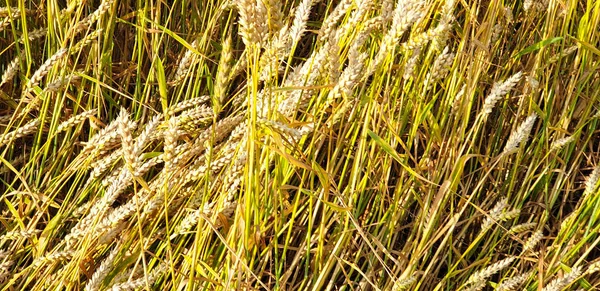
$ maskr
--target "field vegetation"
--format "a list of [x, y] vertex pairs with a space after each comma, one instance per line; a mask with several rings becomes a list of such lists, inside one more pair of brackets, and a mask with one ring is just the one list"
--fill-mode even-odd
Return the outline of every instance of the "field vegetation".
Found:
[[594, 290], [600, 286], [600, 0], [467, 1], [463, 0], [148, 0], [0, 0], [0, 290], [583, 290]]

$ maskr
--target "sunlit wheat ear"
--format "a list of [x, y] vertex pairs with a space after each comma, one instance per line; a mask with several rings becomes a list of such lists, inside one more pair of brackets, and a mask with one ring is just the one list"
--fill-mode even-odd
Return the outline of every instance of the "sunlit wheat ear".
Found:
[[265, 21], [267, 18], [266, 9], [262, 1], [252, 0], [236, 0], [237, 7], [239, 16], [239, 33], [246, 47], [256, 46], [260, 46], [265, 35], [263, 34], [266, 32], [265, 25]]
[[208, 217], [212, 216], [212, 209], [214, 206], [215, 202], [206, 203], [202, 208], [197, 209], [189, 213], [182, 219], [180, 223], [176, 228], [173, 235], [172, 234], [171, 239], [184, 234], [191, 230], [198, 222], [200, 218], [203, 214]]
[[507, 154], [514, 153], [518, 148], [520, 144], [528, 140], [532, 129], [535, 122], [537, 118], [537, 114], [534, 113], [528, 117], [523, 122], [517, 129], [512, 132], [506, 144], [502, 154]]
[[561, 149], [566, 145], [572, 142], [575, 138], [574, 134], [570, 136], [558, 139], [552, 142], [550, 149], [552, 151], [557, 151]]
[[95, 271], [91, 278], [87, 283], [84, 289], [86, 291], [95, 291], [100, 289], [102, 282], [112, 269], [114, 261], [120, 249], [119, 245], [116, 245], [102, 262], [98, 268]]
[[485, 280], [481, 280], [483, 281], [476, 282], [461, 290], [466, 291], [480, 291], [484, 289], [486, 285], [486, 281]]
[[420, 55], [420, 49], [417, 49], [412, 52], [412, 55], [407, 61], [404, 68], [403, 77], [404, 80], [407, 80], [411, 78], [414, 72], [415, 67], [419, 59]]
[[433, 66], [430, 72], [428, 73], [424, 82], [424, 86], [428, 91], [432, 87], [434, 83], [444, 78], [449, 72], [453, 62], [454, 62], [454, 58], [455, 54], [449, 51], [449, 47], [445, 47], [441, 54], [434, 60]]
[[13, 131], [7, 133], [0, 136], [0, 146], [1, 146], [12, 143], [13, 141], [17, 139], [34, 133], [37, 131], [40, 124], [40, 119], [36, 118], [23, 126]]
[[4, 235], [0, 236], [0, 247], [3, 242], [10, 240], [21, 239], [28, 239], [41, 232], [40, 230], [34, 230], [36, 229], [32, 230], [19, 230], [6, 232]]
[[161, 264], [151, 270], [148, 274], [136, 279], [130, 280], [126, 282], [113, 285], [107, 290], [111, 291], [115, 291], [134, 290], [138, 288], [141, 288], [149, 284], [150, 286], [154, 285], [155, 281], [165, 272], [166, 266]]
[[383, 24], [385, 25], [391, 21], [394, 15], [394, 9], [395, 1], [393, 0], [382, 0], [381, 3], [380, 10], [380, 14], [382, 21]]
[[585, 274], [592, 274], [600, 271], [600, 261], [597, 261], [588, 266], [588, 267], [585, 272]]
[[482, 281], [486, 281], [486, 279], [504, 269], [510, 265], [517, 257], [508, 257], [489, 266], [482, 270], [476, 272], [471, 275], [467, 281], [468, 284], [475, 284]]
[[[115, 1], [116, 0], [104, 0], [94, 12], [83, 19], [76, 24], [71, 32], [71, 36], [83, 31], [87, 29], [91, 25], [95, 22], [99, 20], [110, 8]], [[76, 1], [73, 2], [76, 3]]]
[[[18, 17], [19, 14], [21, 10], [17, 7], [0, 7], [0, 17], [8, 17], [16, 14], [17, 15], [13, 17]], [[26, 11], [25, 12], [29, 14], [33, 13], [33, 10], [26, 9]]]
[[289, 32], [290, 45], [295, 46], [304, 34], [306, 30], [306, 26], [310, 13], [312, 6], [315, 1], [311, 0], [302, 0], [299, 5], [295, 9], [294, 18], [291, 26]]
[[[28, 41], [32, 41], [46, 36], [47, 32], [47, 29], [43, 27], [28, 32], [27, 35], [27, 37]], [[19, 43], [24, 43], [24, 39], [23, 37], [19, 39]]]
[[130, 121], [129, 117], [129, 113], [122, 107], [119, 117], [117, 118], [118, 122], [118, 132], [121, 138], [122, 147], [123, 151], [123, 157], [125, 161], [128, 166], [133, 172], [137, 165], [137, 157], [134, 151], [134, 147], [132, 134], [128, 127]]
[[570, 272], [565, 274], [563, 277], [554, 279], [547, 285], [541, 290], [543, 291], [558, 291], [562, 290], [566, 287], [573, 283], [582, 273], [582, 268], [578, 266], [579, 267], [573, 267]]
[[410, 275], [408, 278], [401, 280], [396, 281], [398, 282], [394, 282], [392, 289], [394, 291], [410, 290], [408, 289], [415, 283], [418, 278], [418, 277], [414, 275]]
[[[92, 159], [98, 156], [101, 156], [109, 152], [113, 148], [119, 144], [120, 144], [118, 127], [119, 119], [115, 119], [91, 138], [85, 143], [86, 145], [82, 151], [80, 155], [85, 157], [88, 159]], [[135, 130], [137, 126], [137, 122], [130, 121], [127, 125], [130, 131]]]
[[446, 34], [450, 27], [450, 23], [440, 23], [439, 25], [432, 29], [426, 31], [420, 34], [414, 36], [409, 39], [406, 43], [402, 44], [402, 48], [406, 51], [411, 51], [417, 48], [421, 48], [430, 41], [441, 38], [442, 36]]
[[33, 261], [32, 266], [36, 267], [40, 267], [44, 265], [51, 264], [57, 262], [65, 261], [71, 259], [75, 253], [74, 251], [70, 250], [66, 251], [64, 251], [51, 253], [47, 255], [40, 257], [37, 258]]
[[[181, 60], [179, 61], [176, 72], [169, 84], [172, 86], [179, 85], [190, 71], [191, 66], [195, 65], [196, 57], [194, 51], [187, 48]], [[195, 40], [189, 45], [195, 50], [196, 50], [198, 46], [197, 40]]]
[[[259, 61], [259, 66], [261, 69], [260, 80], [269, 83], [281, 73], [283, 69], [281, 65], [282, 62], [289, 53], [291, 49], [288, 32], [290, 27], [286, 26], [282, 27], [277, 34], [270, 38], [269, 42], [265, 46], [265, 50]], [[233, 72], [235, 68], [231, 69], [229, 65], [224, 68], [227, 69], [227, 75], [224, 75], [225, 78], [230, 79], [233, 77]]]
[[432, 41], [433, 47], [438, 51], [442, 51], [447, 45], [448, 40], [450, 36], [451, 25], [455, 20], [454, 12], [454, 8], [456, 4], [456, 0], [447, 0], [442, 7], [440, 14], [441, 14], [440, 21], [438, 26], [447, 28], [446, 30], [440, 33], [438, 37], [434, 38]]
[[600, 166], [596, 166], [590, 174], [586, 179], [585, 184], [585, 188], [583, 196], [587, 196], [593, 193], [594, 193], [595, 189], [597, 188], [598, 182], [600, 179]]
[[278, 0], [266, 0], [265, 3], [268, 13], [268, 24], [270, 32], [275, 32], [281, 29], [284, 25], [283, 21], [284, 15], [282, 9], [282, 2]]
[[8, 7], [6, 8], [9, 10], [4, 11], [6, 16], [3, 16], [4, 19], [0, 20], [0, 32], [1, 32], [7, 28], [11, 23], [11, 21], [13, 21], [20, 16], [20, 10], [10, 10], [14, 8]]
[[525, 243], [523, 248], [522, 253], [524, 253], [531, 250], [537, 246], [542, 239], [543, 237], [543, 232], [541, 229], [534, 232]]
[[319, 41], [324, 42], [329, 38], [330, 38], [338, 21], [345, 15], [352, 5], [353, 0], [341, 0], [336, 6], [330, 14], [326, 17], [321, 26], [319, 33]]
[[174, 167], [173, 161], [174, 163], [175, 150], [177, 143], [177, 136], [178, 125], [177, 118], [171, 117], [168, 122], [168, 127], [164, 134], [164, 145], [163, 150], [164, 148], [163, 158], [165, 165], [165, 172], [170, 173], [173, 171]]
[[502, 281], [496, 288], [495, 290], [498, 291], [514, 291], [529, 278], [532, 274], [532, 272], [527, 272], [522, 274], [514, 276]]
[[21, 55], [19, 55], [12, 60], [5, 69], [1, 79], [0, 82], [0, 87], [13, 79], [17, 73], [19, 69], [19, 63], [21, 59]]
[[416, 22], [424, 16], [424, 6], [425, 2], [420, 0], [410, 0], [408, 1], [399, 1], [394, 9], [391, 27], [389, 31], [385, 34], [380, 47], [365, 75], [366, 76], [372, 75], [377, 68], [388, 58], [390, 53], [395, 47], [404, 33], [412, 24]]
[[85, 111], [77, 115], [73, 116], [67, 120], [59, 124], [55, 132], [58, 133], [67, 130], [67, 129], [77, 125], [89, 118], [97, 113], [97, 109], [93, 109], [91, 110]]
[[82, 78], [81, 75], [77, 74], [78, 73], [74, 73], [59, 78], [47, 84], [44, 90], [48, 92], [56, 92], [60, 90], [62, 88], [68, 85], [73, 81], [79, 80]]
[[206, 95], [203, 96], [195, 97], [194, 97], [180, 102], [170, 107], [168, 111], [168, 115], [169, 117], [174, 115], [182, 111], [189, 109], [189, 108], [198, 106], [210, 101], [210, 96]]
[[85, 47], [90, 45], [98, 40], [98, 38], [102, 36], [103, 29], [102, 28], [98, 28], [92, 32], [87, 34], [72, 47], [69, 51], [71, 55], [79, 53]]
[[43, 77], [47, 75], [54, 64], [55, 64], [67, 55], [68, 50], [64, 48], [60, 49], [42, 64], [34, 73], [31, 77], [23, 93], [23, 95], [25, 98], [34, 87], [38, 86]]
[[486, 217], [483, 222], [481, 227], [483, 231], [489, 229], [494, 223], [494, 222], [498, 220], [500, 216], [504, 211], [504, 210], [508, 208], [508, 200], [505, 196], [498, 201]]
[[365, 18], [368, 17], [367, 15], [372, 9], [375, 3], [371, 0], [362, 0], [357, 3], [357, 8], [352, 13], [348, 21], [343, 24], [343, 26], [338, 29], [336, 33], [340, 37], [346, 37], [351, 35], [355, 32], [353, 31], [362, 24], [367, 24]]
[[513, 89], [515, 85], [519, 82], [522, 76], [522, 72], [518, 72], [503, 82], [495, 83], [494, 84], [489, 94], [486, 98], [484, 102], [483, 108], [481, 113], [484, 119], [492, 112], [497, 102], [506, 95], [509, 91]]
[[221, 58], [220, 56], [219, 64], [215, 81], [215, 95], [218, 102], [219, 106], [224, 102], [227, 94], [229, 79], [230, 81], [231, 69], [232, 69], [231, 64], [233, 60], [233, 54], [232, 50], [231, 37], [227, 37], [224, 41], [222, 45]]

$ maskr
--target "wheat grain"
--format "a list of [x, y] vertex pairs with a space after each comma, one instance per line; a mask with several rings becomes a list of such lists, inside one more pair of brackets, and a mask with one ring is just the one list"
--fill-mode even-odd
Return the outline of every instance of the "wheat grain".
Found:
[[[232, 46], [231, 41], [231, 37], [227, 37], [224, 41], [222, 45], [221, 57], [220, 58], [215, 81], [215, 95], [220, 105], [224, 102], [226, 97], [226, 93], [228, 89], [228, 85], [229, 77], [231, 73], [231, 63], [233, 59]], [[269, 5], [276, 5], [269, 2], [268, 6]]]
[[24, 239], [28, 239], [42, 231], [34, 229], [32, 230], [24, 230], [10, 231], [1, 236], [0, 237], [0, 243], [9, 240]]
[[127, 166], [129, 167], [132, 172], [136, 169], [138, 165], [137, 160], [137, 156], [134, 149], [133, 138], [128, 126], [130, 122], [129, 113], [122, 107], [120, 113], [117, 119], [118, 121], [118, 132], [121, 138], [122, 147], [123, 151], [123, 157]]
[[435, 82], [444, 78], [449, 72], [453, 62], [455, 54], [450, 52], [448, 47], [446, 46], [440, 55], [434, 61], [432, 69], [428, 73], [424, 82], [424, 86], [428, 91], [432, 87]]
[[[115, 1], [116, 0], [104, 0], [94, 12], [75, 24], [71, 31], [71, 35], [74, 35], [85, 30], [95, 22], [99, 20], [110, 8]], [[64, 13], [71, 13], [67, 10], [65, 10]], [[74, 9], [75, 7], [71, 8], [69, 5], [68, 9]], [[77, 2], [72, 2], [75, 3]]]
[[170, 85], [174, 86], [180, 84], [190, 71], [191, 66], [195, 65], [196, 59], [194, 50], [197, 50], [198, 44], [197, 40], [195, 40], [189, 45], [194, 49], [192, 50], [188, 49], [184, 54], [177, 67], [177, 70], [174, 76], [170, 82]]
[[440, 23], [439, 25], [432, 29], [426, 31], [422, 33], [410, 38], [406, 43], [402, 44], [402, 48], [407, 51], [412, 51], [418, 48], [422, 48], [425, 44], [432, 40], [437, 39], [441, 37], [446, 34], [450, 27], [450, 23]]
[[500, 216], [504, 211], [504, 210], [508, 208], [508, 200], [506, 197], [502, 197], [495, 205], [490, 212], [486, 217], [481, 227], [482, 231], [489, 229], [493, 224], [494, 222], [499, 220]]
[[312, 0], [303, 0], [296, 8], [293, 21], [289, 31], [289, 42], [293, 47], [297, 44], [303, 35], [306, 30], [306, 24], [308, 20], [313, 3], [314, 4]]
[[19, 55], [13, 59], [7, 66], [2, 76], [0, 83], [0, 87], [5, 84], [12, 80], [18, 71], [19, 69], [19, 63], [21, 59], [21, 55]]
[[111, 270], [115, 259], [119, 251], [119, 245], [116, 245], [102, 262], [98, 268], [95, 271], [91, 278], [87, 283], [84, 289], [86, 291], [92, 291], [99, 290], [102, 282]]
[[36, 132], [41, 122], [40, 122], [39, 118], [35, 118], [37, 119], [32, 120], [23, 126], [11, 132], [9, 132], [0, 136], [0, 146], [6, 145], [11, 143], [15, 140], [19, 138], [23, 137]]
[[524, 253], [536, 247], [542, 239], [543, 237], [543, 232], [540, 228], [540, 230], [535, 231], [526, 242], [523, 247], [522, 253]]
[[175, 167], [173, 163], [175, 155], [175, 149], [177, 145], [177, 137], [178, 123], [176, 118], [171, 118], [168, 122], [168, 128], [166, 132], [165, 130], [164, 137], [164, 149], [163, 158], [165, 165], [165, 173], [171, 173]]
[[68, 49], [61, 48], [42, 64], [34, 73], [31, 77], [23, 93], [23, 96], [27, 96], [27, 95], [34, 87], [38, 86], [43, 77], [47, 75], [54, 64], [55, 64], [67, 55]]
[[405, 65], [403, 75], [403, 79], [406, 80], [410, 79], [412, 76], [416, 65], [419, 59], [420, 53], [420, 49], [417, 49], [412, 52], [412, 56], [408, 59]]
[[353, 0], [343, 0], [338, 3], [334, 9], [324, 20], [318, 33], [319, 37], [319, 41], [326, 42], [333, 34], [334, 28], [339, 20], [345, 15], [352, 5]]
[[62, 251], [60, 252], [56, 252], [40, 257], [36, 258], [32, 264], [35, 267], [40, 267], [44, 265], [67, 260], [71, 259], [74, 256], [75, 252], [73, 251]]
[[586, 197], [591, 194], [594, 193], [595, 189], [597, 188], [598, 182], [600, 179], [600, 166], [596, 166], [587, 178], [586, 177], [585, 184], [585, 188], [583, 196]]
[[559, 150], [569, 143], [573, 141], [575, 137], [576, 136], [572, 135], [570, 136], [558, 139], [552, 142], [551, 146], [550, 147], [550, 151], [555, 151]]
[[575, 281], [582, 273], [582, 271], [581, 267], [573, 267], [570, 272], [566, 274], [562, 277], [561, 278], [557, 278], [552, 281], [541, 290], [543, 291], [559, 291], [566, 287]]
[[48, 92], [55, 92], [71, 83], [73, 81], [79, 80], [82, 78], [80, 74], [82, 73], [74, 73], [66, 76], [60, 77], [57, 79], [47, 84], [44, 90]]
[[525, 120], [516, 130], [511, 133], [503, 151], [503, 154], [507, 154], [515, 152], [520, 144], [528, 140], [535, 121], [537, 119], [537, 115], [534, 113], [526, 118]]
[[497, 291], [512, 291], [517, 290], [517, 288], [531, 276], [532, 272], [525, 272], [527, 273], [520, 274], [509, 278], [505, 280], [494, 289]]
[[56, 133], [58, 133], [66, 130], [82, 122], [97, 113], [97, 109], [93, 109], [91, 110], [85, 111], [77, 115], [73, 116], [59, 124], [56, 129]]
[[188, 99], [180, 102], [170, 107], [168, 111], [168, 116], [172, 116], [182, 111], [189, 109], [189, 108], [199, 106], [209, 101], [210, 101], [210, 96], [206, 95], [202, 96], [201, 96]]
[[153, 269], [150, 273], [141, 278], [136, 279], [127, 281], [127, 282], [116, 284], [107, 289], [109, 291], [118, 291], [133, 290], [145, 286], [148, 282], [148, 284], [153, 285], [158, 278], [165, 270], [165, 265], [159, 265]]
[[467, 281], [468, 284], [475, 284], [484, 281], [488, 278], [494, 274], [504, 269], [510, 265], [517, 257], [509, 257], [493, 264], [483, 269], [472, 274]]
[[388, 56], [391, 51], [399, 41], [403, 33], [414, 23], [424, 16], [424, 1], [418, 0], [410, 0], [408, 1], [398, 1], [395, 9], [394, 10], [391, 28], [385, 35], [381, 44], [381, 46], [365, 75], [370, 76], [381, 64]]
[[272, 32], [278, 31], [284, 26], [283, 21], [282, 2], [278, 0], [265, 0], [264, 5], [266, 6], [269, 31]]
[[498, 101], [511, 90], [513, 89], [515, 85], [519, 82], [522, 76], [522, 72], [518, 72], [504, 81], [505, 82], [494, 83], [489, 95], [485, 99], [482, 111], [482, 115], [485, 117], [490, 114]]
[[393, 286], [392, 289], [393, 291], [397, 291], [406, 290], [412, 285], [416, 282], [417, 278], [418, 277], [413, 274], [411, 274], [411, 275], [404, 279], [396, 281]]
[[[32, 41], [43, 37], [46, 36], [47, 32], [47, 29], [45, 28], [38, 28], [27, 33], [27, 37], [28, 41]], [[19, 43], [24, 43], [24, 39], [23, 37], [19, 39]]]
[[[262, 7], [264, 7], [261, 1], [253, 0], [237, 0], [236, 2], [239, 15], [239, 33], [246, 47], [250, 47], [255, 45], [260, 46], [265, 35], [263, 35], [264, 31], [264, 19], [266, 19], [266, 10], [263, 15]], [[261, 27], [260, 21], [263, 23]]]
[[466, 291], [480, 291], [484, 289], [486, 285], [486, 281], [484, 280], [482, 281], [476, 282], [468, 286], [468, 287], [462, 290]]

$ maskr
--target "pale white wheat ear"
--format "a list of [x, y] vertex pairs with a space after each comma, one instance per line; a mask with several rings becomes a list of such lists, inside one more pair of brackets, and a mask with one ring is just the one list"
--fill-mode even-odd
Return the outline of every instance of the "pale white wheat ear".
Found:
[[19, 69], [19, 63], [21, 59], [22, 55], [19, 55], [13, 59], [7, 66], [4, 71], [0, 80], [0, 86], [1, 86], [7, 83], [12, 80], [17, 73]]
[[481, 113], [484, 119], [492, 112], [497, 102], [505, 95], [514, 88], [517, 83], [521, 80], [522, 76], [522, 72], [519, 72], [514, 75], [510, 77], [503, 82], [495, 83], [492, 88], [489, 94], [486, 98], [484, 102], [483, 108]]
[[596, 166], [592, 172], [586, 179], [585, 184], [586, 188], [585, 188], [583, 196], [587, 196], [593, 193], [596, 188], [597, 188], [598, 182], [600, 179], [600, 166]]
[[543, 232], [541, 229], [534, 232], [525, 243], [523, 249], [522, 253], [524, 253], [536, 247], [542, 239], [543, 237]]
[[468, 284], [475, 285], [480, 284], [480, 282], [485, 282], [491, 276], [508, 267], [517, 257], [509, 257], [493, 264], [483, 269], [472, 274], [469, 278], [467, 282]]
[[567, 273], [561, 277], [553, 280], [547, 285], [541, 290], [543, 291], [558, 291], [562, 290], [566, 287], [574, 282], [582, 273], [582, 268], [578, 266], [579, 267], [573, 267], [570, 272]]
[[519, 125], [516, 130], [512, 132], [505, 146], [504, 150], [502, 154], [509, 154], [515, 152], [518, 148], [520, 144], [528, 140], [532, 129], [535, 122], [537, 118], [537, 114], [534, 113], [525, 119], [523, 123]]
[[112, 266], [117, 255], [120, 249], [118, 244], [116, 245], [100, 265], [95, 271], [91, 278], [86, 285], [84, 291], [91, 291], [100, 290], [100, 286], [102, 282], [108, 274], [112, 269]]
[[504, 211], [504, 210], [508, 208], [508, 200], [505, 196], [498, 201], [489, 213], [484, 220], [481, 227], [483, 232], [484, 231], [490, 228], [491, 228], [494, 222], [497, 221], [500, 216]]
[[533, 272], [528, 272], [518, 275], [516, 275], [505, 280], [495, 288], [496, 291], [513, 291], [515, 290], [529, 278], [532, 273]]
[[571, 142], [576, 138], [574, 137], [576, 136], [573, 135], [569, 136], [555, 140], [551, 145], [550, 148], [551, 151], [555, 151], [559, 150]]

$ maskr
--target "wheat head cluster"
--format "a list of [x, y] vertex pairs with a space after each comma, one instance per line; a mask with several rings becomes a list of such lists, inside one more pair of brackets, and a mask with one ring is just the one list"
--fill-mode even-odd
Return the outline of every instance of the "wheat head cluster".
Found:
[[600, 2], [572, 0], [476, 1], [442, 0], [279, 0], [135, 1], [126, 0], [0, 1], [0, 290], [570, 290], [595, 290], [600, 284], [600, 204], [599, 185]]

